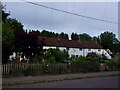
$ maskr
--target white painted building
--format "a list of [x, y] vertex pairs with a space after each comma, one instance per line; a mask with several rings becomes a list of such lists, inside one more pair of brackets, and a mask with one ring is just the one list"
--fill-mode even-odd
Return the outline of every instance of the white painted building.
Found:
[[[90, 53], [95, 53], [99, 55], [105, 54], [104, 55], [109, 59], [111, 59], [110, 53], [111, 54], [113, 53], [108, 49], [106, 50], [102, 48], [99, 44], [95, 42], [86, 41], [78, 42], [80, 41], [71, 40], [59, 39], [44, 37], [38, 37], [40, 42], [42, 42], [43, 46], [43, 49], [51, 49], [49, 48], [55, 49], [59, 49], [63, 51], [64, 50], [68, 51], [69, 57], [74, 57], [87, 56], [89, 52]], [[12, 56], [11, 54], [9, 57], [10, 61], [11, 60], [15, 59], [16, 55], [15, 51]], [[22, 59], [22, 58], [19, 54], [20, 58], [20, 62]], [[24, 57], [25, 60], [28, 60], [26, 59], [28, 58]]]
[[88, 53], [95, 53], [99, 55], [105, 54], [104, 55], [109, 59], [111, 59], [110, 53], [111, 54], [113, 53], [108, 49], [106, 50], [101, 47], [102, 46], [95, 42], [85, 41], [83, 41], [82, 42], [71, 40], [59, 39], [44, 37], [39, 37], [39, 40], [43, 42], [43, 49], [47, 49], [51, 48], [56, 49], [64, 50], [68, 51], [69, 57], [74, 57], [72, 56], [76, 57], [83, 56], [87, 56]]

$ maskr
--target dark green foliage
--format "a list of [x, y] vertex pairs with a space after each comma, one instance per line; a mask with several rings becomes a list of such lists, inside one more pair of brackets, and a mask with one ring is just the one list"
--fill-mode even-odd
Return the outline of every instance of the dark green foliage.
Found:
[[15, 36], [14, 33], [18, 31], [23, 31], [23, 25], [15, 19], [7, 18], [6, 18], [4, 22], [2, 24], [2, 36], [3, 42], [7, 44], [14, 45]]
[[120, 59], [116, 60], [107, 60], [106, 63], [106, 65], [109, 67], [106, 69], [111, 70], [120, 70]]
[[7, 18], [10, 14], [9, 13], [5, 13], [2, 9], [2, 20], [4, 24]]
[[71, 36], [71, 40], [79, 40], [78, 34], [76, 33], [72, 33]]
[[108, 48], [114, 53], [120, 52], [120, 51], [118, 51], [120, 47], [120, 43], [115, 36], [116, 35], [112, 33], [114, 32], [107, 32], [109, 31], [102, 33], [101, 34], [99, 38], [100, 38], [100, 44], [104, 47], [102, 48], [108, 49]]
[[99, 37], [93, 36], [92, 41], [100, 43], [100, 41]]
[[78, 35], [80, 36], [80, 40], [83, 41], [92, 41], [92, 37], [89, 35], [85, 33]]
[[69, 39], [68, 36], [68, 34], [64, 34], [64, 33], [63, 31], [60, 35], [61, 38], [64, 39]]
[[68, 52], [66, 51], [61, 51], [58, 49], [50, 49], [46, 50], [42, 50], [40, 54], [40, 55], [33, 57], [30, 62], [38, 63], [36, 62], [41, 63], [41, 62], [44, 63], [49, 63], [53, 64], [56, 63], [61, 62], [66, 59], [68, 58]]
[[74, 63], [72, 63], [69, 67], [70, 72], [78, 72], [76, 73], [83, 72], [95, 72], [100, 70], [100, 67], [99, 62], [95, 62], [83, 60], [78, 60]]
[[33, 57], [30, 61], [30, 63], [41, 63], [41, 62], [43, 58], [44, 57], [39, 55], [35, 57]]
[[92, 37], [89, 35], [85, 33], [79, 35], [76, 33], [72, 33], [71, 35], [71, 39], [74, 40], [87, 41], [92, 41]]
[[[3, 60], [2, 61], [3, 63], [7, 63], [9, 55], [11, 54], [15, 45], [14, 46], [15, 39], [15, 35], [13, 34], [17, 31], [23, 30], [23, 25], [15, 19], [8, 18], [9, 14], [9, 13], [4, 12], [4, 10], [2, 10], [2, 43], [3, 51], [2, 58]], [[2, 9], [4, 9], [3, 7]]]
[[[71, 73], [72, 72], [95, 72], [100, 71], [100, 62], [99, 64], [100, 57], [94, 53], [90, 53], [86, 56], [88, 57], [83, 57], [82, 55], [81, 57], [74, 59], [76, 60], [71, 60], [73, 63], [70, 64], [72, 65], [70, 68]], [[73, 68], [71, 68], [71, 67], [75, 67]]]
[[108, 60], [108, 58], [103, 54], [102, 53], [101, 59], [104, 60]]
[[57, 38], [58, 36], [63, 39], [69, 39], [68, 34], [67, 34], [63, 32], [61, 32], [61, 34], [56, 33], [44, 30], [40, 32], [41, 31], [36, 30], [38, 31], [34, 31], [33, 29], [32, 33], [33, 32], [38, 36], [48, 37], [53, 38]]
[[100, 56], [95, 53], [88, 53], [88, 55], [86, 57], [98, 58], [100, 58]]
[[102, 33], [101, 33], [100, 37], [101, 41], [101, 45], [105, 48], [109, 48], [107, 47], [111, 48], [114, 42], [115, 38], [115, 34], [114, 34], [111, 32], [107, 32], [109, 31]]
[[47, 61], [49, 62], [47, 63], [55, 64], [56, 62], [55, 57], [51, 56], [52, 57], [49, 57]]
[[66, 51], [61, 51], [58, 49], [49, 49], [51, 54], [51, 56], [55, 57], [56, 62], [61, 62], [68, 57], [68, 52]]

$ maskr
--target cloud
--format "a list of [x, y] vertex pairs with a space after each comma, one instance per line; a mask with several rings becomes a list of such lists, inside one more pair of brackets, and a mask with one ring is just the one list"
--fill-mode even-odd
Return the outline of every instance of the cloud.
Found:
[[[117, 33], [118, 27], [116, 24], [112, 24], [99, 21], [92, 20], [84, 18], [77, 16], [72, 15], [61, 12], [56, 11], [33, 5], [21, 2], [7, 2], [3, 4], [6, 4], [6, 11], [10, 11], [11, 13], [10, 17], [15, 18], [24, 24], [25, 27], [24, 28], [34, 29], [38, 30], [45, 29], [52, 31], [59, 32], [57, 33], [64, 32], [69, 34], [69, 36], [72, 32], [81, 33], [87, 33], [93, 36], [94, 35], [98, 36], [96, 35], [100, 34], [100, 32], [108, 30], [114, 32], [116, 35]], [[117, 3], [113, 2], [38, 2], [38, 4], [46, 5], [47, 6], [52, 7], [63, 10], [71, 12], [88, 16], [96, 18], [103, 19], [110, 21], [117, 22], [118, 18], [117, 7], [118, 9]]]

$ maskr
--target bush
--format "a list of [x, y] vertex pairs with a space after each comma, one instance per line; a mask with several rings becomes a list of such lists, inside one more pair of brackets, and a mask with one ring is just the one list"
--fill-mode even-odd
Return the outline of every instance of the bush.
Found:
[[64, 50], [65, 51], [61, 51], [58, 49], [49, 49], [49, 50], [51, 54], [51, 56], [55, 57], [56, 62], [62, 62], [64, 59], [68, 58], [68, 52]]
[[55, 59], [56, 58], [52, 56], [50, 57], [49, 57], [47, 61], [52, 64], [55, 64], [56, 63]]
[[88, 55], [86, 57], [98, 58], [100, 58], [100, 56], [95, 53], [88, 53]]
[[88, 60], [87, 60], [80, 59], [76, 60], [76, 62], [70, 65], [74, 65], [72, 67], [74, 68], [70, 69], [74, 72], [85, 72], [83, 73], [88, 72], [93, 72], [101, 70], [100, 69], [100, 67], [99, 62], [95, 61], [95, 62]]
[[103, 54], [102, 53], [101, 59], [104, 60], [108, 60], [108, 58]]
[[43, 57], [41, 56], [35, 56], [37, 57], [33, 57], [30, 61], [32, 63], [37, 63], [42, 61]]
[[116, 60], [107, 60], [106, 62], [107, 67], [108, 65], [108, 70], [120, 70], [120, 59]]

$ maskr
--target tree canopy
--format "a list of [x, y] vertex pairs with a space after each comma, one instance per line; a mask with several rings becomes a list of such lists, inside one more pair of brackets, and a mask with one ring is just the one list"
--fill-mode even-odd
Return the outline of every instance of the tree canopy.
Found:
[[[120, 41], [118, 40], [113, 32], [110, 32], [106, 31], [106, 32], [100, 34], [99, 38], [100, 40], [100, 44], [101, 44], [103, 48], [108, 49], [110, 49], [113, 53], [120, 52]], [[119, 50], [119, 51], [118, 52], [118, 50]]]
[[67, 34], [63, 32], [60, 33], [60, 34], [53, 32], [45, 30], [42, 30], [41, 32], [37, 30], [37, 31], [32, 30], [32, 32], [33, 32], [38, 36], [48, 37], [53, 38], [57, 38], [58, 36], [63, 39], [69, 39], [68, 34]]
[[92, 41], [92, 37], [89, 35], [85, 33], [78, 35], [80, 36], [80, 40], [83, 41]]

